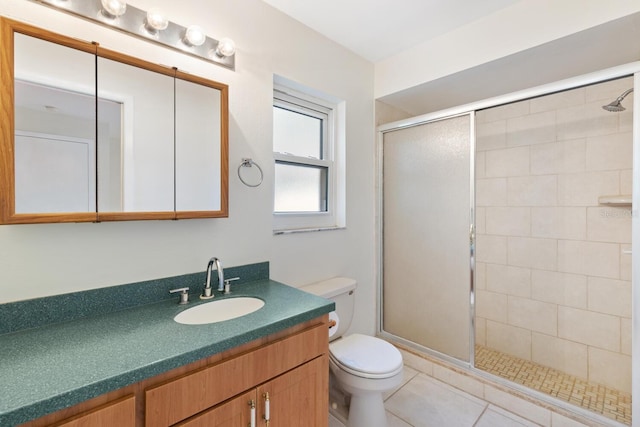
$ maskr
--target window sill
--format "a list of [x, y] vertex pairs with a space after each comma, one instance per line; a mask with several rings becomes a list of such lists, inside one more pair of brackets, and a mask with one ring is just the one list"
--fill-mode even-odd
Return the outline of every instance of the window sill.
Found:
[[337, 230], [343, 230], [347, 228], [344, 226], [333, 226], [329, 227], [319, 227], [311, 228], [289, 229], [283, 229], [273, 230], [273, 235], [295, 234], [298, 233], [319, 232]]

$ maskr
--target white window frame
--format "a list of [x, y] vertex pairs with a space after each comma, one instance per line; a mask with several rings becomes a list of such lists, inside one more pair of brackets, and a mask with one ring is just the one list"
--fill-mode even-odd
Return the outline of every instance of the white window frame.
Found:
[[[316, 212], [273, 212], [273, 224], [274, 234], [282, 234], [295, 232], [324, 230], [340, 228], [344, 227], [344, 145], [338, 143], [344, 139], [341, 135], [339, 121], [340, 111], [344, 109], [344, 105], [311, 94], [305, 91], [301, 91], [299, 85], [295, 88], [274, 81], [273, 106], [283, 108], [321, 119], [323, 123], [322, 159], [298, 156], [288, 153], [274, 152], [274, 167], [279, 161], [296, 165], [327, 168], [327, 180], [326, 211]], [[274, 186], [274, 204], [275, 202], [275, 184]]]

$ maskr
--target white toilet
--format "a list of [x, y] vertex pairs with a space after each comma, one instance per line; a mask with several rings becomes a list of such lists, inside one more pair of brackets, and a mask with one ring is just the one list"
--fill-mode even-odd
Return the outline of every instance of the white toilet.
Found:
[[337, 325], [329, 329], [330, 342], [329, 346], [330, 360], [330, 368], [341, 388], [351, 395], [348, 419], [348, 427], [386, 427], [386, 416], [383, 400], [383, 393], [392, 389], [402, 382], [403, 362], [401, 353], [391, 344], [378, 338], [359, 334], [343, 335], [350, 325], [353, 318], [356, 280], [338, 277], [300, 287], [301, 290], [335, 301], [336, 310], [330, 314], [330, 319], [335, 320]]

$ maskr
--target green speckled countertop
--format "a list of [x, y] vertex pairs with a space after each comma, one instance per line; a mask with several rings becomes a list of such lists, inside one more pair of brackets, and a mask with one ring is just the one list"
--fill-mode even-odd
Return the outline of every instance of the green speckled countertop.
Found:
[[0, 427], [13, 426], [86, 400], [279, 331], [330, 312], [334, 307], [333, 302], [265, 278], [233, 287], [230, 296], [216, 296], [214, 300], [244, 296], [253, 296], [265, 300], [265, 307], [253, 313], [236, 319], [205, 325], [184, 325], [176, 323], [173, 318], [178, 312], [204, 302], [192, 295], [189, 305], [177, 305], [178, 296], [159, 302], [60, 323], [0, 335]]

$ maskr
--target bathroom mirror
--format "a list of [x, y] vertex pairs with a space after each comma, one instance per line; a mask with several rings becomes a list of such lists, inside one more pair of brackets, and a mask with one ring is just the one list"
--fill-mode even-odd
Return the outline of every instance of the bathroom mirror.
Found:
[[[7, 120], [3, 116], [2, 129], [13, 127], [13, 135], [3, 135], [3, 153], [13, 153], [13, 164], [15, 168], [13, 176], [15, 193], [14, 204], [16, 214], [48, 214], [68, 212], [95, 213], [95, 173], [96, 169], [95, 156], [95, 57], [88, 45], [86, 50], [50, 42], [15, 32], [13, 61], [14, 81], [3, 80], [3, 99], [14, 99], [14, 105], [2, 107], [14, 110], [14, 126], [7, 126]], [[13, 98], [5, 95], [13, 86]], [[3, 65], [3, 73], [8, 68]]]
[[223, 198], [219, 191], [222, 187], [220, 180], [222, 174], [211, 167], [211, 163], [222, 164], [220, 145], [220, 128], [227, 125], [220, 120], [221, 115], [212, 113], [220, 108], [222, 92], [208, 81], [188, 74], [177, 72], [175, 81], [176, 87], [175, 91], [176, 113], [175, 121], [176, 143], [175, 163], [176, 171], [176, 210], [182, 215], [188, 212], [195, 216], [197, 211], [218, 211], [221, 207], [220, 203]]
[[[109, 102], [118, 106], [116, 117], [121, 117], [120, 121], [114, 123], [112, 110], [98, 107], [98, 189], [99, 195], [98, 212], [174, 212], [174, 70], [165, 68], [153, 71], [116, 60], [99, 56], [97, 60], [98, 77], [97, 92], [100, 100]], [[100, 132], [102, 128], [109, 139], [106, 145]], [[99, 55], [108, 54], [99, 49]]]
[[0, 59], [0, 114], [2, 138], [0, 142], [0, 224], [224, 217], [228, 216], [228, 89], [226, 85], [101, 48], [98, 44], [72, 39], [0, 17], [0, 43], [3, 53]]

